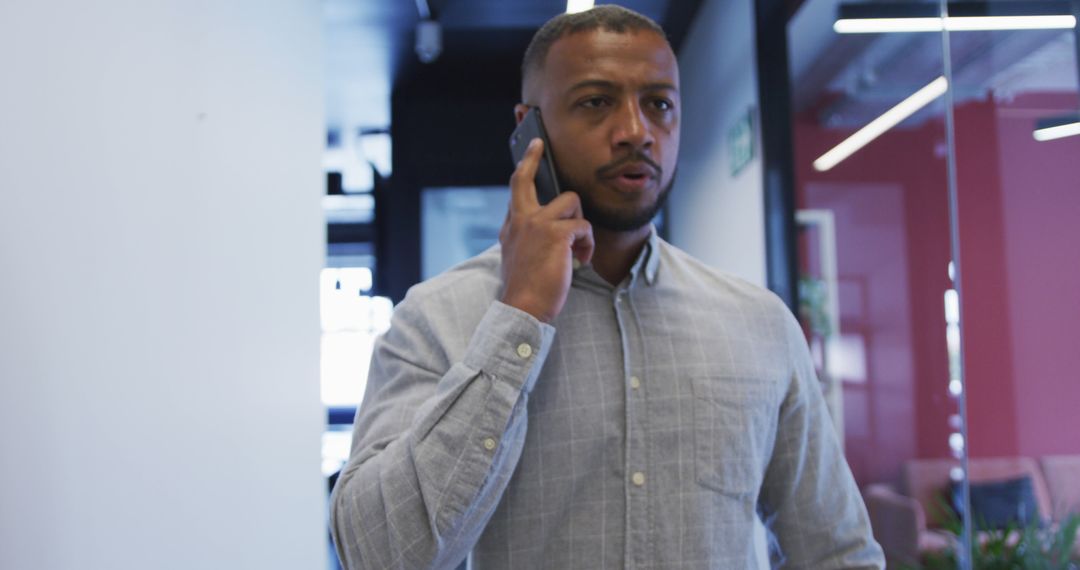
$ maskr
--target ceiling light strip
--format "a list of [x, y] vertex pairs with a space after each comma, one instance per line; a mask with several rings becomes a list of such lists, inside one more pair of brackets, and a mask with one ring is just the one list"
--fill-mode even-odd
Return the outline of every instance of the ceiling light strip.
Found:
[[1048, 29], [1072, 29], [1076, 27], [1076, 17], [1072, 15], [1042, 15], [1038, 16], [999, 16], [911, 18], [865, 18], [839, 19], [834, 24], [834, 31], [843, 34], [917, 32], [970, 31], [1021, 30]]
[[1012, 30], [1059, 29], [1071, 29], [1076, 27], [1076, 18], [1072, 15], [1038, 15], [1034, 16], [993, 16], [971, 17], [945, 17], [945, 31], [979, 31]]
[[941, 17], [933, 18], [878, 18], [856, 19], [839, 19], [834, 24], [834, 31], [841, 34], [882, 33], [915, 32], [941, 32], [943, 28]]
[[566, 13], [574, 13], [586, 11], [592, 9], [594, 6], [594, 0], [568, 0], [567, 3]]
[[930, 103], [945, 94], [948, 88], [948, 80], [943, 76], [936, 79], [874, 120], [813, 162], [815, 170], [823, 172], [829, 170], [887, 131], [903, 121]]
[[1072, 123], [1034, 130], [1033, 136], [1035, 140], [1041, 142], [1058, 139], [1066, 137], [1080, 135], [1080, 121]]

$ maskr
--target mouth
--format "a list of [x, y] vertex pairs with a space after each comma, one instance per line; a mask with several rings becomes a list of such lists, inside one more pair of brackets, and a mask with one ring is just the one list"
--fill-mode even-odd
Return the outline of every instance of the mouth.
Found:
[[609, 184], [622, 193], [639, 193], [647, 188], [654, 182], [652, 176], [636, 175], [620, 175], [609, 179]]
[[656, 171], [649, 165], [645, 163], [633, 163], [622, 167], [618, 169], [609, 176], [609, 180], [619, 189], [625, 191], [640, 191], [653, 181], [658, 178]]

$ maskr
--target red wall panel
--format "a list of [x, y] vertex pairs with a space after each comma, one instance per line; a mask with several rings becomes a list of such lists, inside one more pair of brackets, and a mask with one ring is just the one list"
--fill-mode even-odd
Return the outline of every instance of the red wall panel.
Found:
[[[1030, 135], [1036, 118], [1079, 106], [1075, 96], [1027, 96], [1005, 104], [990, 99], [965, 102], [955, 112], [966, 379], [970, 452], [976, 456], [1080, 453], [1074, 410], [1080, 405], [1080, 344], [1074, 330], [1080, 320], [1080, 137], [1038, 144]], [[913, 457], [948, 457], [949, 417], [958, 411], [948, 392], [948, 365], [943, 298], [950, 285], [946, 267], [950, 259], [945, 130], [940, 118], [890, 131], [827, 173], [814, 172], [810, 163], [852, 132], [820, 128], [816, 108], [796, 117], [796, 182], [799, 208], [829, 208], [836, 214], [843, 333], [862, 338], [867, 372], [864, 382], [845, 382], [845, 437], [849, 461], [860, 483], [897, 480], [902, 462]]]

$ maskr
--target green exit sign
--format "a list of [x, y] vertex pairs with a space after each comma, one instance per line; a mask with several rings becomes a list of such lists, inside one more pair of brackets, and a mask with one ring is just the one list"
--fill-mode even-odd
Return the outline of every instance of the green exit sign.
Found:
[[753, 107], [744, 112], [728, 130], [727, 137], [727, 143], [731, 176], [735, 176], [749, 164], [754, 157], [754, 134]]

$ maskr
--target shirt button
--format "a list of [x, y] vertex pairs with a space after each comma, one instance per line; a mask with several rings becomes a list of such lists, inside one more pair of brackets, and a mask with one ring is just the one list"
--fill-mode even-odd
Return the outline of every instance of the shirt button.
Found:
[[574, 258], [572, 261], [572, 266], [574, 270], [579, 270], [582, 264], [581, 263], [578, 259]]
[[520, 343], [517, 348], [517, 353], [521, 358], [525, 359], [530, 357], [532, 353], [532, 348], [529, 344], [525, 343]]
[[645, 482], [645, 475], [641, 472], [636, 472], [632, 474], [631, 479], [632, 483], [637, 486], [643, 486]]
[[483, 445], [486, 450], [491, 451], [495, 449], [498, 443], [492, 438], [487, 438], [483, 440]]
[[637, 389], [640, 388], [641, 383], [639, 378], [633, 375], [630, 379], [630, 384], [633, 389]]

